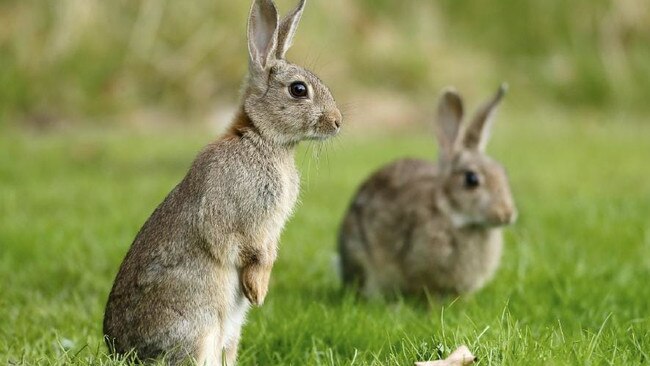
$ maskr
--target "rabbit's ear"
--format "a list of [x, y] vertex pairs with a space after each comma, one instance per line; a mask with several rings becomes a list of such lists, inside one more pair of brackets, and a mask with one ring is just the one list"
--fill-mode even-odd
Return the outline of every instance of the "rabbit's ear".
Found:
[[268, 65], [270, 60], [274, 57], [277, 44], [278, 32], [278, 15], [277, 10], [272, 0], [254, 0], [250, 13], [248, 21], [248, 38], [249, 60], [251, 68], [258, 70], [264, 70]]
[[452, 88], [447, 88], [443, 93], [439, 99], [438, 110], [438, 117], [436, 125], [436, 135], [438, 140], [439, 150], [439, 160], [446, 161], [450, 159], [453, 153], [460, 127], [463, 115], [463, 103], [459, 94]]
[[302, 15], [306, 0], [300, 0], [296, 8], [283, 18], [279, 25], [278, 36], [278, 43], [276, 53], [276, 57], [279, 59], [283, 59], [286, 53], [291, 46], [295, 34]]
[[499, 88], [495, 95], [484, 105], [479, 109], [473, 119], [468, 125], [464, 133], [463, 140], [463, 146], [468, 149], [475, 149], [479, 151], [484, 151], [490, 136], [491, 125], [495, 115], [496, 109], [507, 90], [507, 84], [503, 83]]

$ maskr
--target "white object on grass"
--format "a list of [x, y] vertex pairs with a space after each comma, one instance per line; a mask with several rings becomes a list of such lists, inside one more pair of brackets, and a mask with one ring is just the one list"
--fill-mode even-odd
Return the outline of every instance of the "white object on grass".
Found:
[[461, 345], [444, 360], [429, 361], [421, 362], [416, 362], [414, 366], [463, 366], [473, 364], [476, 358], [469, 350], [466, 345]]

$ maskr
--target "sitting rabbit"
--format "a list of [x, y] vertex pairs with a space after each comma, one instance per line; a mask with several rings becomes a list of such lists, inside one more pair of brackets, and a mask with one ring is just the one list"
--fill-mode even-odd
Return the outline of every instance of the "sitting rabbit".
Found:
[[284, 59], [303, 11], [305, 0], [301, 0], [297, 8], [280, 21], [272, 0], [254, 0], [248, 21], [249, 74], [244, 89], [241, 107], [229, 130], [199, 153], [185, 177], [156, 209], [138, 233], [119, 270], [106, 306], [103, 329], [109, 349], [115, 354], [134, 352], [139, 360], [165, 357], [166, 363], [174, 365], [192, 361], [199, 365], [234, 365], [241, 331], [249, 305], [261, 305], [265, 298], [282, 228], [291, 214], [299, 192], [299, 177], [294, 161], [294, 149], [300, 141], [308, 139], [325, 139], [338, 133], [342, 117], [329, 90], [313, 73]]
[[503, 85], [491, 100], [483, 106], [469, 123], [462, 125], [463, 105], [460, 96], [450, 88], [440, 96], [436, 129], [439, 148], [438, 163], [414, 159], [402, 159], [383, 167], [364, 182], [356, 194], [342, 223], [339, 239], [339, 254], [344, 285], [357, 285], [358, 290], [366, 296], [390, 295], [395, 292], [410, 294], [422, 294], [426, 292], [437, 295], [469, 293], [482, 287], [494, 274], [499, 264], [502, 250], [502, 226], [513, 223], [516, 218], [516, 211], [504, 168], [484, 153], [495, 110], [506, 90]]

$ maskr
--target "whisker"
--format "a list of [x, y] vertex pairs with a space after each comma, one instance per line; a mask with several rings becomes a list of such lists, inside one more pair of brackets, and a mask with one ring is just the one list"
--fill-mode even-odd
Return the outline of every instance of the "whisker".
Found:
[[317, 153], [316, 158], [317, 166], [316, 170], [318, 175], [320, 173], [321, 161], [322, 152], [323, 146], [322, 142], [317, 144]]
[[306, 185], [308, 188], [310, 184], [311, 172], [311, 157], [307, 155], [311, 155], [312, 146], [311, 142], [309, 142], [306, 147], [304, 151], [304, 157], [306, 160], [307, 168], [307, 172]]
[[325, 156], [328, 172], [328, 176], [331, 176], [332, 174], [332, 170], [330, 160], [330, 148], [332, 143], [331, 139], [327, 141], [327, 143], [324, 148], [325, 148]]
[[342, 140], [340, 134], [339, 134], [332, 139], [332, 145], [336, 150], [337, 151], [343, 148], [343, 145]]

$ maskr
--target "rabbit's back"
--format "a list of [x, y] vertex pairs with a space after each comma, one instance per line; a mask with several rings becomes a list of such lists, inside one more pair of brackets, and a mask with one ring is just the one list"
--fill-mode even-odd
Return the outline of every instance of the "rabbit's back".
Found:
[[[339, 247], [343, 279], [346, 284], [356, 283], [364, 293], [371, 295], [404, 288], [408, 282], [408, 274], [404, 268], [408, 264], [415, 240], [419, 240], [417, 230], [431, 216], [430, 211], [435, 209], [434, 188], [437, 174], [435, 165], [428, 161], [415, 159], [402, 159], [385, 166], [370, 176], [361, 186], [354, 197], [342, 224], [339, 240]], [[426, 223], [436, 225], [437, 221]]]

